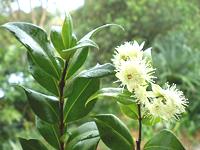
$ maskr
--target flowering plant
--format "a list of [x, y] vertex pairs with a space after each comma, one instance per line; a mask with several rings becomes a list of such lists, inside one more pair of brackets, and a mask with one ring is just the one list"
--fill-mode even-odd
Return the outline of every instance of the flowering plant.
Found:
[[[79, 71], [86, 60], [90, 49], [99, 47], [91, 38], [97, 32], [107, 27], [112, 26], [123, 28], [115, 24], [110, 24], [104, 25], [93, 30], [78, 41], [74, 31], [71, 16], [67, 14], [62, 26], [53, 27], [50, 36], [49, 40], [45, 31], [37, 26], [29, 23], [17, 22], [4, 23], [3, 27], [10, 31], [16, 38], [21, 43], [27, 48], [27, 57], [29, 64], [29, 71], [37, 82], [48, 91], [49, 95], [44, 94], [22, 86], [19, 86], [25, 91], [29, 103], [36, 116], [36, 126], [43, 139], [34, 139], [30, 137], [30, 139], [20, 138], [21, 147], [25, 150], [45, 150], [49, 149], [66, 150], [96, 150], [100, 140], [111, 149], [116, 150], [131, 150], [135, 149], [140, 150], [141, 146], [142, 124], [146, 122], [156, 123], [162, 120], [177, 120], [187, 105], [187, 101], [182, 92], [177, 89], [175, 85], [169, 86], [168, 84], [164, 89], [154, 83], [156, 78], [154, 75], [155, 70], [152, 65], [151, 54], [151, 48], [143, 50], [144, 42], [140, 45], [136, 42], [127, 42], [122, 45], [117, 47], [112, 61], [114, 65], [109, 63], [97, 65], [87, 70]], [[124, 114], [139, 121], [139, 135], [136, 141], [136, 145], [130, 132], [124, 123], [114, 115], [110, 114], [102, 114], [91, 116], [93, 121], [89, 121], [75, 129], [71, 129], [71, 124], [85, 118], [92, 109], [98, 97], [113, 97], [120, 105]], [[145, 144], [144, 149], [152, 150], [173, 149], [180, 150], [185, 149], [172, 132], [164, 129]], [[100, 82], [100, 78], [114, 74], [119, 79], [116, 81], [121, 83], [121, 88], [113, 88], [111, 87], [99, 89]]]

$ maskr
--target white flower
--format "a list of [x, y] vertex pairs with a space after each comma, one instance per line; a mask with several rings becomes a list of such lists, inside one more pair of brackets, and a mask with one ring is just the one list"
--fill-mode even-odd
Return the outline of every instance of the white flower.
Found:
[[183, 96], [183, 92], [177, 89], [176, 90], [176, 85], [174, 84], [171, 86], [170, 87], [167, 83], [166, 86], [163, 90], [159, 85], [153, 84], [152, 85], [152, 89], [153, 93], [152, 98], [152, 103], [151, 103], [147, 106], [149, 110], [150, 114], [151, 114], [156, 117], [159, 117], [165, 120], [174, 119], [178, 119], [181, 113], [185, 112], [185, 107], [187, 106], [188, 102], [184, 95]]
[[140, 46], [135, 40], [133, 43], [129, 42], [125, 42], [125, 43], [117, 47], [115, 53], [114, 58], [112, 60], [116, 68], [120, 68], [118, 67], [120, 66], [122, 62], [127, 61], [131, 59], [133, 60], [135, 59], [139, 59], [141, 60], [143, 56], [143, 52], [142, 50], [144, 45], [144, 41]]
[[120, 67], [115, 71], [117, 71], [116, 76], [119, 80], [120, 81], [121, 81], [123, 86], [127, 86], [127, 89], [131, 92], [139, 86], [146, 86], [147, 84], [147, 82], [152, 83], [154, 78], [156, 78], [152, 75], [154, 72], [154, 70], [151, 65], [144, 60], [130, 60], [122, 63]]
[[141, 104], [146, 105], [149, 103], [148, 96], [148, 92], [146, 90], [147, 86], [138, 86], [138, 87], [134, 89], [135, 99], [136, 97], [137, 102]]

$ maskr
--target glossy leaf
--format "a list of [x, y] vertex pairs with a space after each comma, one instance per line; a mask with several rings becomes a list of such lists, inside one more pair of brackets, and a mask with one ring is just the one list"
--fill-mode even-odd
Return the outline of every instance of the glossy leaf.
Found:
[[62, 37], [65, 48], [66, 49], [70, 48], [72, 40], [72, 36], [73, 28], [72, 19], [69, 13], [66, 13], [65, 19], [62, 27]]
[[11, 22], [3, 25], [3, 27], [4, 27], [12, 33], [17, 39], [19, 41], [27, 48], [28, 52], [31, 56], [35, 63], [39, 66], [46, 72], [57, 79], [59, 79], [61, 69], [58, 67], [53, 55], [53, 49], [52, 49], [49, 41], [48, 41], [46, 32], [40, 28], [34, 25], [29, 23], [17, 22]]
[[75, 80], [72, 87], [72, 91], [67, 100], [65, 106], [64, 111], [65, 121], [67, 122], [74, 121], [80, 119], [88, 114], [94, 106], [95, 102], [88, 104], [90, 105], [85, 106], [85, 104], [88, 98], [99, 89], [99, 85], [100, 83], [99, 79], [93, 78], [91, 79], [79, 77], [75, 79]]
[[104, 114], [100, 115], [94, 116], [95, 121], [101, 138], [105, 145], [107, 145], [110, 149], [117, 150], [134, 150], [134, 143], [131, 135], [130, 132], [123, 122], [119, 120], [116, 116], [109, 114]]
[[26, 94], [30, 105], [34, 113], [41, 119], [49, 123], [57, 123], [59, 120], [59, 104], [57, 98], [50, 96], [45, 95], [34, 91], [26, 88], [23, 88]]
[[55, 26], [53, 27], [52, 27], [50, 35], [51, 41], [54, 47], [58, 52], [60, 54], [62, 50], [66, 49], [65, 48], [62, 38], [62, 32], [61, 34], [62, 31], [60, 26]]
[[167, 130], [163, 130], [160, 132], [147, 142], [144, 147], [144, 150], [185, 150], [185, 149], [181, 143], [177, 138], [171, 131]]
[[136, 119], [134, 120], [138, 119], [138, 111], [137, 104], [135, 103], [128, 105], [120, 105], [120, 107], [123, 113], [127, 116], [132, 119]]
[[92, 38], [93, 35], [105, 28], [113, 26], [113, 27], [117, 27], [123, 30], [125, 29], [121, 26], [117, 24], [104, 24], [106, 25], [101, 25], [103, 26], [98, 27], [95, 29], [86, 34], [80, 41], [81, 42], [86, 40]]
[[42, 142], [36, 139], [32, 139], [26, 140], [28, 139], [19, 138], [19, 140], [23, 150], [48, 150], [43, 144]]
[[69, 66], [66, 77], [69, 78], [83, 65], [88, 55], [89, 48], [87, 46], [86, 48], [80, 49], [76, 51], [71, 60]]
[[98, 130], [95, 123], [93, 122], [87, 122], [79, 127], [73, 131], [72, 132], [70, 136], [66, 145], [67, 145], [65, 149], [66, 150], [81, 150], [79, 149], [88, 150], [96, 150], [98, 143], [100, 139], [99, 135]]
[[97, 64], [97, 65], [87, 70], [81, 72], [79, 76], [81, 77], [88, 78], [98, 78], [114, 74], [115, 73], [114, 69], [116, 68], [112, 65], [113, 64], [108, 63], [101, 65]]
[[96, 99], [99, 98], [105, 97], [109, 99], [110, 100], [115, 100], [120, 103], [126, 105], [130, 104], [135, 103], [134, 98], [130, 96], [132, 95], [128, 90], [120, 88], [103, 88], [99, 90], [95, 93], [87, 100], [86, 105], [94, 100], [98, 100]]
[[29, 71], [37, 82], [43, 87], [50, 92], [57, 96], [59, 95], [58, 82], [57, 80], [44, 71], [37, 65], [34, 62], [30, 55], [28, 54], [29, 67]]
[[55, 124], [55, 125], [50, 124], [44, 121], [43, 121], [37, 117], [36, 120], [36, 126], [39, 132], [46, 141], [52, 146], [57, 149], [60, 149], [60, 145], [59, 141], [60, 137], [59, 136], [59, 132], [58, 125]]
[[71, 48], [66, 49], [61, 52], [65, 55], [66, 54], [75, 52], [76, 50], [82, 48], [91, 47], [99, 49], [98, 45], [93, 41], [89, 39], [81, 42], [78, 42], [77, 45]]

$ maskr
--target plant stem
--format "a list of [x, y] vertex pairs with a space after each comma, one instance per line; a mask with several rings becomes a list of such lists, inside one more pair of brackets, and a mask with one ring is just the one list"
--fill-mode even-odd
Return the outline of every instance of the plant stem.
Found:
[[[64, 132], [65, 125], [64, 124], [64, 111], [63, 113], [64, 105], [64, 98], [63, 93], [64, 95], [65, 80], [66, 73], [67, 71], [68, 63], [66, 60], [65, 64], [62, 74], [61, 79], [59, 83], [59, 104], [60, 118], [59, 127], [60, 133], [60, 137], [63, 136]], [[64, 147], [64, 143], [60, 138], [60, 150], [64, 150], [65, 146]]]
[[141, 145], [142, 131], [142, 121], [141, 108], [141, 104], [136, 105], [138, 106], [138, 123], [139, 127], [138, 132], [138, 139], [136, 141], [136, 148], [137, 150], [141, 150]]

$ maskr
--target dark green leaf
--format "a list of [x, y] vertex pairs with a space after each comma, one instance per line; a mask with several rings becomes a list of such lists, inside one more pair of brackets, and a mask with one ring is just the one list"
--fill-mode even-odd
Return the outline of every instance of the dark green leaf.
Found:
[[70, 48], [72, 41], [72, 36], [73, 28], [72, 19], [69, 13], [67, 13], [65, 17], [65, 18], [62, 28], [62, 37], [65, 48], [66, 49]]
[[134, 98], [130, 96], [132, 95], [128, 90], [120, 88], [103, 88], [99, 90], [95, 93], [87, 100], [86, 105], [92, 101], [95, 100], [97, 100], [97, 98], [106, 97], [108, 97], [110, 99], [118, 101], [118, 102], [126, 105], [130, 104], [135, 103]]
[[85, 116], [90, 112], [93, 107], [95, 103], [96, 102], [90, 103], [86, 108], [85, 104], [88, 98], [99, 89], [99, 79], [94, 78], [92, 79], [78, 77], [75, 80], [72, 87], [72, 91], [69, 96], [66, 102], [64, 110], [65, 121], [68, 122], [77, 120]]
[[181, 143], [177, 138], [171, 131], [167, 130], [163, 130], [160, 132], [147, 142], [144, 147], [144, 150], [185, 150], [185, 149]]
[[98, 64], [94, 67], [89, 69], [82, 72], [81, 72], [79, 76], [81, 77], [88, 78], [98, 78], [110, 75], [115, 73], [114, 69], [116, 68], [111, 64], [109, 63], [105, 63], [107, 64], [100, 65]]
[[87, 47], [76, 51], [71, 60], [70, 63], [67, 73], [67, 78], [69, 78], [83, 65], [88, 55], [89, 48]]
[[58, 83], [59, 82], [54, 79], [56, 78], [54, 78], [44, 71], [37, 65], [33, 62], [33, 60], [30, 55], [29, 53], [28, 55], [29, 67], [29, 71], [37, 82], [47, 90], [57, 96], [59, 95]]
[[59, 79], [61, 69], [58, 67], [53, 55], [53, 50], [51, 46], [49, 41], [48, 41], [46, 32], [40, 28], [34, 25], [29, 23], [17, 22], [11, 22], [3, 25], [3, 27], [4, 27], [10, 31], [17, 39], [18, 40], [27, 48], [28, 52], [31, 56], [35, 63], [39, 66], [46, 72], [50, 75], [51, 75], [57, 79]]
[[49, 150], [42, 144], [43, 143], [38, 140], [36, 139], [32, 139], [26, 140], [28, 139], [19, 138], [19, 140], [23, 150]]
[[59, 133], [58, 125], [55, 124], [55, 125], [50, 124], [44, 121], [43, 121], [37, 117], [36, 120], [36, 126], [39, 132], [48, 143], [52, 146], [57, 149], [60, 149], [59, 138], [60, 140]]
[[73, 131], [72, 132], [66, 145], [67, 145], [65, 149], [68, 150], [81, 150], [79, 149], [88, 150], [96, 150], [98, 143], [100, 139], [99, 135], [98, 130], [95, 123], [93, 122], [89, 122], [82, 125]]
[[59, 103], [57, 99], [57, 98], [50, 96], [45, 95], [34, 91], [26, 88], [23, 88], [26, 94], [30, 105], [35, 114], [41, 119], [49, 123], [57, 123], [59, 120]]
[[109, 114], [104, 114], [100, 115], [94, 116], [97, 127], [99, 131], [100, 136], [102, 140], [110, 149], [117, 150], [134, 150], [134, 143], [131, 135], [130, 132], [123, 122], [119, 120], [116, 116]]

